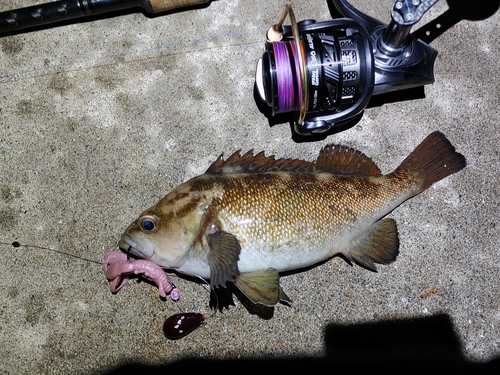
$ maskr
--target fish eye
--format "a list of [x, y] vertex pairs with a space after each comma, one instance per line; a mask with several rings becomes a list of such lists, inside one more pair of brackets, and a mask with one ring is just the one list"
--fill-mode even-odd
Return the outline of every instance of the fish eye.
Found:
[[138, 220], [138, 224], [142, 231], [146, 232], [147, 233], [152, 233], [156, 232], [159, 228], [160, 227], [160, 223], [157, 217], [149, 215], [141, 216]]

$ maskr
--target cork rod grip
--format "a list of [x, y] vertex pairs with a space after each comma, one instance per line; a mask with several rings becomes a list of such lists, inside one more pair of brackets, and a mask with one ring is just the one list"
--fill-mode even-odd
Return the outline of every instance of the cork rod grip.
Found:
[[150, 5], [154, 13], [157, 13], [161, 12], [194, 5], [200, 5], [208, 2], [211, 0], [149, 0]]

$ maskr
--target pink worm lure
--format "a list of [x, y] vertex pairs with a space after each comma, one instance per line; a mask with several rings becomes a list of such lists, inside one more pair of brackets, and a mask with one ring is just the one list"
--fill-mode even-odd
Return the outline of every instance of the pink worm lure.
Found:
[[[173, 301], [177, 301], [180, 297], [180, 292], [175, 286], [163, 269], [155, 263], [145, 260], [129, 260], [127, 254], [120, 251], [109, 250], [105, 255], [104, 260], [104, 270], [106, 277], [109, 282], [110, 292], [115, 293], [128, 284], [130, 275], [144, 275], [158, 286], [159, 295], [165, 298], [168, 293]], [[163, 328], [164, 335], [169, 339], [174, 340], [180, 339], [195, 330], [205, 321], [206, 317], [199, 313], [182, 312], [171, 316], [165, 321]]]
[[104, 259], [104, 270], [106, 277], [109, 282], [110, 291], [114, 294], [128, 284], [130, 275], [143, 275], [153, 282], [158, 286], [159, 295], [165, 299], [168, 293], [173, 301], [177, 301], [180, 297], [180, 292], [175, 286], [163, 269], [156, 264], [147, 260], [129, 260], [127, 254], [120, 251], [115, 251], [111, 250], [106, 253]]
[[[120, 251], [109, 250], [105, 255], [104, 260], [104, 270], [107, 280], [108, 278], [111, 293], [115, 293], [128, 284], [130, 274], [143, 275], [155, 283], [158, 287], [159, 295], [165, 298], [169, 292], [172, 300], [177, 301], [180, 297], [180, 292], [175, 286], [163, 269], [154, 263], [146, 260], [129, 260], [127, 254]], [[206, 319], [204, 315], [197, 313], [184, 312], [170, 316], [165, 322], [163, 328], [164, 334], [168, 339], [175, 340], [182, 338], [198, 328]], [[38, 248], [47, 250], [67, 255], [95, 263], [99, 262], [61, 251], [38, 246], [31, 246]], [[16, 248], [29, 245], [21, 245], [17, 240], [10, 244]], [[0, 244], [8, 244], [1, 242]]]
[[[180, 292], [175, 286], [163, 269], [155, 263], [145, 260], [129, 260], [127, 254], [120, 251], [115, 251], [111, 250], [106, 253], [104, 259], [104, 270], [106, 277], [109, 282], [110, 292], [115, 293], [128, 284], [130, 275], [144, 275], [158, 286], [159, 295], [165, 298], [169, 293], [172, 300], [177, 301], [180, 297]], [[187, 335], [199, 327], [206, 319], [204, 315], [197, 313], [182, 312], [169, 317], [165, 322], [163, 328], [164, 335], [169, 339], [176, 340], [181, 338]]]

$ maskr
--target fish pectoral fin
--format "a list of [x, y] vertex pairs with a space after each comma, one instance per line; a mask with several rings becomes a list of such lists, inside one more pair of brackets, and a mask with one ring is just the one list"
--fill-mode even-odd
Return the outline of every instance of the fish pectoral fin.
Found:
[[233, 281], [240, 273], [237, 264], [241, 250], [241, 246], [239, 240], [232, 234], [224, 231], [220, 231], [208, 235], [207, 239], [210, 250], [208, 254], [208, 261], [210, 268], [210, 285], [212, 288], [221, 286], [225, 287], [228, 281]]
[[275, 306], [279, 301], [292, 302], [281, 288], [279, 284], [279, 274], [277, 270], [273, 268], [268, 268], [268, 269], [244, 273], [235, 278], [234, 283], [239, 290], [254, 304], [258, 303], [270, 307]]
[[370, 230], [351, 242], [347, 254], [344, 254], [347, 258], [373, 271], [377, 270], [375, 263], [384, 264], [389, 264], [395, 260], [399, 252], [399, 240], [396, 222], [390, 218], [386, 218], [375, 223]]

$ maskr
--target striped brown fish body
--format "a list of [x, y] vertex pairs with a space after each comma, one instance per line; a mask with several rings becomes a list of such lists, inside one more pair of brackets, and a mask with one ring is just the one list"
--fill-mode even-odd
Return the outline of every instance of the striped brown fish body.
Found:
[[175, 189], [131, 224], [122, 237], [119, 247], [139, 257], [148, 259], [167, 269], [173, 269], [185, 274], [209, 279], [212, 286], [223, 286], [232, 281], [252, 302], [270, 305], [288, 299], [279, 286], [279, 272], [298, 269], [313, 265], [340, 253], [350, 260], [375, 271], [375, 263], [386, 264], [396, 259], [399, 245], [395, 220], [383, 217], [407, 199], [423, 191], [433, 183], [463, 168], [466, 162], [441, 133], [435, 132], [428, 137], [401, 164], [393, 173], [383, 176], [377, 166], [362, 153], [343, 146], [328, 146], [322, 149], [316, 162], [265, 157], [262, 153], [256, 155], [236, 153], [226, 160], [221, 157], [212, 164], [204, 175], [193, 178]]

